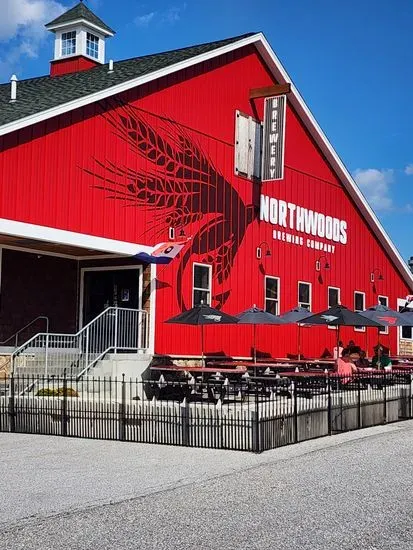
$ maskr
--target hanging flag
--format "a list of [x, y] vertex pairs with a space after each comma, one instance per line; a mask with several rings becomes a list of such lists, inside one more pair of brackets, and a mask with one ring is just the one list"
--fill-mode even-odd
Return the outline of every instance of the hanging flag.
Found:
[[187, 238], [186, 240], [169, 242], [165, 243], [161, 243], [155, 246], [150, 253], [146, 252], [140, 252], [134, 255], [135, 258], [142, 261], [147, 263], [158, 264], [168, 264], [175, 258], [191, 238]]

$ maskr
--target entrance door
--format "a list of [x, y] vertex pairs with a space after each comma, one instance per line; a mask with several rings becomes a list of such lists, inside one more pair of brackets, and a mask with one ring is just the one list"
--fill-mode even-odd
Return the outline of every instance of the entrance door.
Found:
[[141, 304], [140, 287], [140, 269], [121, 269], [117, 270], [97, 271], [84, 271], [84, 278], [83, 315], [83, 326], [87, 324], [108, 307], [121, 307], [131, 309], [139, 309]]

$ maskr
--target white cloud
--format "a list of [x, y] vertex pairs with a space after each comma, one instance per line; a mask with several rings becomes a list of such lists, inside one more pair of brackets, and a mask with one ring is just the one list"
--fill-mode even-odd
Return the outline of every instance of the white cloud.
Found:
[[390, 187], [394, 180], [394, 170], [380, 170], [371, 168], [366, 170], [358, 169], [353, 173], [353, 177], [370, 204], [374, 209], [383, 211], [388, 210], [392, 210], [394, 207], [393, 200], [390, 194]]
[[410, 164], [406, 166], [404, 171], [406, 175], [413, 175], [413, 164]]
[[151, 21], [155, 16], [157, 12], [151, 12], [140, 16], [135, 17], [135, 23], [137, 26], [141, 26], [145, 27], [148, 26]]
[[56, 0], [1, 0], [1, 7], [3, 15], [0, 19], [0, 40], [2, 53], [0, 57], [0, 80], [9, 79], [12, 72], [18, 72], [18, 66], [21, 59], [25, 57], [36, 58], [42, 43], [47, 35], [44, 24], [52, 20], [68, 8]]
[[136, 17], [134, 21], [137, 26], [143, 27], [147, 27], [151, 23], [156, 23], [160, 25], [173, 25], [181, 19], [182, 13], [186, 8], [188, 4], [184, 3], [179, 6], [174, 6], [167, 9], [163, 11], [153, 11]]

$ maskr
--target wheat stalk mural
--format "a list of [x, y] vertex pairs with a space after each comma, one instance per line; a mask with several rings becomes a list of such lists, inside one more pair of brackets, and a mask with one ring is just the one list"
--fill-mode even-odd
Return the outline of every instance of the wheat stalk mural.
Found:
[[187, 228], [191, 224], [197, 228], [189, 247], [179, 260], [179, 268], [177, 274], [177, 298], [181, 309], [186, 309], [182, 294], [182, 276], [193, 255], [197, 255], [197, 260], [213, 264], [213, 288], [221, 288], [220, 292], [212, 297], [214, 307], [220, 308], [229, 297], [231, 289], [225, 288], [238, 250], [248, 226], [256, 217], [256, 210], [252, 203], [246, 206], [231, 184], [216, 168], [195, 137], [184, 127], [173, 121], [159, 119], [128, 105], [115, 104], [109, 99], [103, 106], [103, 115], [110, 125], [115, 136], [126, 143], [134, 161], [128, 166], [123, 166], [111, 160], [94, 158], [94, 169], [83, 168], [85, 172], [94, 177], [94, 188], [104, 191], [108, 199], [122, 201], [125, 207], [144, 208], [151, 213], [144, 235], [153, 239], [165, 238], [166, 227]]

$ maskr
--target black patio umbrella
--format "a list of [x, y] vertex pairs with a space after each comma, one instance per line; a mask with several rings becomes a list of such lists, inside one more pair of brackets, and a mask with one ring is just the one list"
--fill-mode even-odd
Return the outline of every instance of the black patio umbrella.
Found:
[[[413, 318], [408, 314], [398, 312], [381, 304], [379, 304], [361, 312], [361, 315], [371, 320], [373, 320], [385, 327], [404, 326], [413, 326]], [[380, 326], [378, 329], [378, 356], [380, 356]]]
[[166, 323], [173, 324], [196, 325], [201, 326], [201, 341], [202, 363], [204, 365], [204, 325], [238, 324], [239, 319], [202, 303], [195, 306], [189, 310], [183, 312], [165, 321]]
[[354, 312], [342, 305], [338, 305], [332, 307], [329, 309], [306, 318], [305, 320], [306, 324], [317, 325], [337, 326], [337, 351], [339, 348], [340, 334], [340, 326], [370, 326], [382, 329], [383, 325], [360, 314], [361, 313]]
[[253, 358], [255, 364], [256, 362], [256, 329], [257, 325], [279, 325], [286, 324], [281, 318], [263, 310], [258, 308], [254, 305], [252, 308], [248, 309], [241, 313], [237, 315], [238, 320], [238, 324], [244, 324], [253, 325]]
[[413, 323], [409, 316], [404, 313], [400, 313], [386, 306], [379, 304], [359, 313], [369, 319], [377, 322], [385, 327], [398, 326], [413, 326]]
[[280, 318], [284, 320], [287, 324], [297, 324], [298, 328], [298, 359], [301, 360], [301, 329], [302, 325], [308, 323], [302, 323], [305, 319], [313, 315], [308, 309], [298, 306], [280, 316]]

